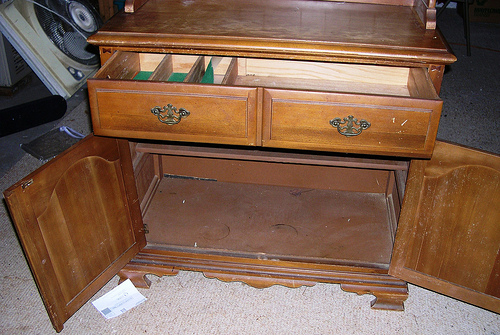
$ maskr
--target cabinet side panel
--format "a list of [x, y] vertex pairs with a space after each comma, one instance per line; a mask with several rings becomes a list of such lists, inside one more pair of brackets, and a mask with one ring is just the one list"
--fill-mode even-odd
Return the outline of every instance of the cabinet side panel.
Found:
[[150, 201], [153, 194], [156, 189], [161, 178], [160, 167], [161, 164], [158, 157], [154, 155], [145, 153], [139, 153], [136, 157], [136, 162], [134, 162], [134, 172], [138, 194], [138, 198], [140, 202], [141, 212], [143, 213], [147, 210], [147, 206]]

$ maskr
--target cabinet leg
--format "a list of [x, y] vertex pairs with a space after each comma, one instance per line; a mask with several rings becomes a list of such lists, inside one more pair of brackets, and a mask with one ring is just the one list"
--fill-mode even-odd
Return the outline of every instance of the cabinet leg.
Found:
[[375, 296], [375, 298], [371, 303], [371, 308], [376, 309], [383, 310], [404, 311], [404, 302], [408, 297], [408, 291], [406, 283], [402, 282], [401, 285], [386, 287], [388, 286], [375, 286], [356, 284], [341, 284], [342, 289], [347, 292], [353, 292], [359, 295], [366, 294], [371, 294]]
[[151, 286], [151, 282], [146, 276], [146, 274], [152, 274], [160, 277], [166, 275], [177, 275], [179, 271], [170, 266], [169, 267], [159, 266], [152, 267], [150, 264], [146, 266], [137, 264], [132, 264], [128, 263], [123, 269], [119, 271], [118, 276], [120, 277], [119, 284], [128, 279], [130, 279], [135, 287], [142, 288], [148, 288]]
[[404, 309], [404, 301], [408, 298], [408, 294], [404, 295], [384, 294], [378, 293], [374, 293], [375, 299], [371, 303], [371, 307], [374, 309], [384, 310], [403, 311]]

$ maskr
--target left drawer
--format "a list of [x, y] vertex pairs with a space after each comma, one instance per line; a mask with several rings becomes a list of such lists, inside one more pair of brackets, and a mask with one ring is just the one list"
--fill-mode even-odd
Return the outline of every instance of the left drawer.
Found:
[[89, 96], [93, 128], [95, 135], [132, 138], [245, 145], [257, 145], [257, 88], [213, 85], [225, 81], [226, 74], [214, 72], [210, 59], [204, 57], [138, 53], [117, 51], [88, 83]]

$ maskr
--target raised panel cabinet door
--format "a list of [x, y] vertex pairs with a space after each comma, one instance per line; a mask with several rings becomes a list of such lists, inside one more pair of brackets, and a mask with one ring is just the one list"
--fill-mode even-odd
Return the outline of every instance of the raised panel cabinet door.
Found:
[[412, 283], [441, 293], [495, 312], [500, 314], [500, 157], [495, 155], [442, 142], [436, 142], [434, 153], [431, 160], [415, 160], [411, 162], [406, 191], [394, 247], [389, 274]]
[[109, 138], [101, 138], [90, 135], [73, 147], [26, 177], [8, 189], [4, 193], [20, 241], [54, 328], [58, 331], [62, 330], [64, 322], [72, 315], [144, 247], [146, 243], [134, 180], [128, 141]]

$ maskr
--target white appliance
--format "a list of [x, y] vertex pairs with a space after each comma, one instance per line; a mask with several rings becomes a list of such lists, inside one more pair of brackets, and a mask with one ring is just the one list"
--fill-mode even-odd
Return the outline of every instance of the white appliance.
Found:
[[102, 23], [101, 19], [97, 11], [85, 0], [11, 0], [0, 5], [0, 30], [51, 92], [55, 95], [60, 95], [67, 99], [73, 95], [99, 67], [99, 57], [97, 51], [91, 50], [91, 46], [86, 42], [86, 38], [98, 30]]
[[31, 73], [31, 69], [28, 65], [15, 49], [0, 32], [0, 87], [11, 88], [15, 86], [19, 82], [29, 74]]

